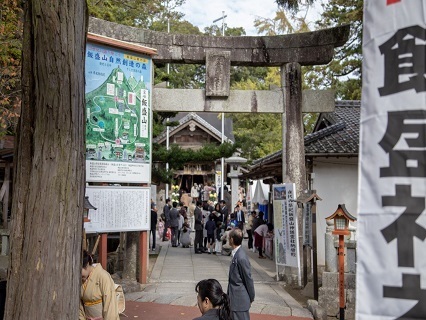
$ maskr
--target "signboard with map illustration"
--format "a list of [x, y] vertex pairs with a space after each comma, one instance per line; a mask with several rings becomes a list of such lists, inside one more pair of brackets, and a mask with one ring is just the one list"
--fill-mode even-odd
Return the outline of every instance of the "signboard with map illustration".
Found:
[[151, 107], [152, 65], [151, 54], [156, 52], [152, 49], [146, 48], [107, 38], [94, 35], [88, 37], [85, 66], [86, 82], [86, 181], [95, 182], [150, 183], [151, 169], [151, 118], [152, 111]]

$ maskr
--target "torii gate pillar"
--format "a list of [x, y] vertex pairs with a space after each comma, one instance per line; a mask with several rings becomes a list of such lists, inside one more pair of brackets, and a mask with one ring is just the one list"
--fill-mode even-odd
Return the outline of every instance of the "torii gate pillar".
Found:
[[303, 127], [302, 110], [302, 80], [301, 67], [299, 63], [293, 62], [281, 67], [281, 82], [284, 98], [284, 108], [285, 112], [282, 114], [283, 120], [282, 122], [283, 126], [282, 155], [282, 182], [294, 182], [298, 189], [299, 194], [306, 189], [305, 168], [304, 164], [305, 160]]
[[[301, 67], [299, 63], [293, 62], [285, 64], [281, 68], [281, 86], [283, 91], [284, 101], [284, 111], [282, 117], [282, 182], [294, 182], [297, 188], [297, 199], [302, 195], [307, 186], [306, 177], [304, 143], [302, 111], [302, 78]], [[302, 209], [297, 207], [298, 226], [299, 230], [303, 230], [302, 225]], [[300, 277], [300, 273], [290, 268], [286, 268], [285, 273], [288, 278], [290, 273], [290, 275]], [[303, 254], [302, 246], [299, 245], [299, 257]], [[277, 266], [277, 272], [279, 276], [278, 264]], [[301, 278], [297, 283], [301, 284]], [[298, 239], [300, 244], [302, 240]]]

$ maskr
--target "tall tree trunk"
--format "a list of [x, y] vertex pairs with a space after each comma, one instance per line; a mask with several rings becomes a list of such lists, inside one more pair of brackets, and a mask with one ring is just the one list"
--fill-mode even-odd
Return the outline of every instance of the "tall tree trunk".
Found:
[[29, 0], [24, 2], [25, 14], [22, 71], [22, 83], [23, 95], [19, 131], [16, 142], [14, 184], [11, 223], [11, 251], [9, 268], [5, 319], [77, 319], [81, 278], [81, 254], [83, 215], [84, 179], [84, 61], [87, 21], [86, 0], [41, 1]]

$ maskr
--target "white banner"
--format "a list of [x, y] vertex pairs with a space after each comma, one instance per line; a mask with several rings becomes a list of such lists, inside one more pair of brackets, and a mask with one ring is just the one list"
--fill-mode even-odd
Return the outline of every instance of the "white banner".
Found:
[[426, 217], [425, 212], [426, 178], [426, 62], [426, 2], [422, 0], [364, 0], [363, 79], [360, 144], [360, 179], [358, 197], [358, 246], [356, 319], [372, 320], [377, 319], [426, 319], [426, 242]]
[[275, 232], [275, 248], [276, 264], [300, 268], [300, 263], [298, 237], [297, 203], [294, 201], [296, 196], [295, 183], [285, 183], [287, 184], [273, 185], [273, 203]]

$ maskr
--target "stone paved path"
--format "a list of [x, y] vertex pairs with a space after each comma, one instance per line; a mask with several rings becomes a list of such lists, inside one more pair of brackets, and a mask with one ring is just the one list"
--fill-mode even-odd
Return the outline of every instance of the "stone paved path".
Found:
[[[161, 304], [192, 307], [196, 307], [196, 299], [195, 286], [201, 279], [213, 278], [218, 280], [226, 292], [228, 277], [228, 273], [231, 257], [227, 256], [208, 254], [195, 254], [192, 248], [171, 247], [168, 242], [160, 242], [161, 249], [154, 266], [148, 283], [142, 291], [126, 294], [127, 301], [142, 302], [152, 302], [156, 304]], [[257, 314], [301, 317], [307, 319], [313, 319], [312, 314], [286, 292], [281, 284], [274, 280], [274, 262], [268, 259], [263, 260], [257, 259], [257, 254], [248, 251], [245, 244], [246, 251], [250, 257], [252, 269], [252, 276], [254, 280], [256, 296], [249, 313]]]

